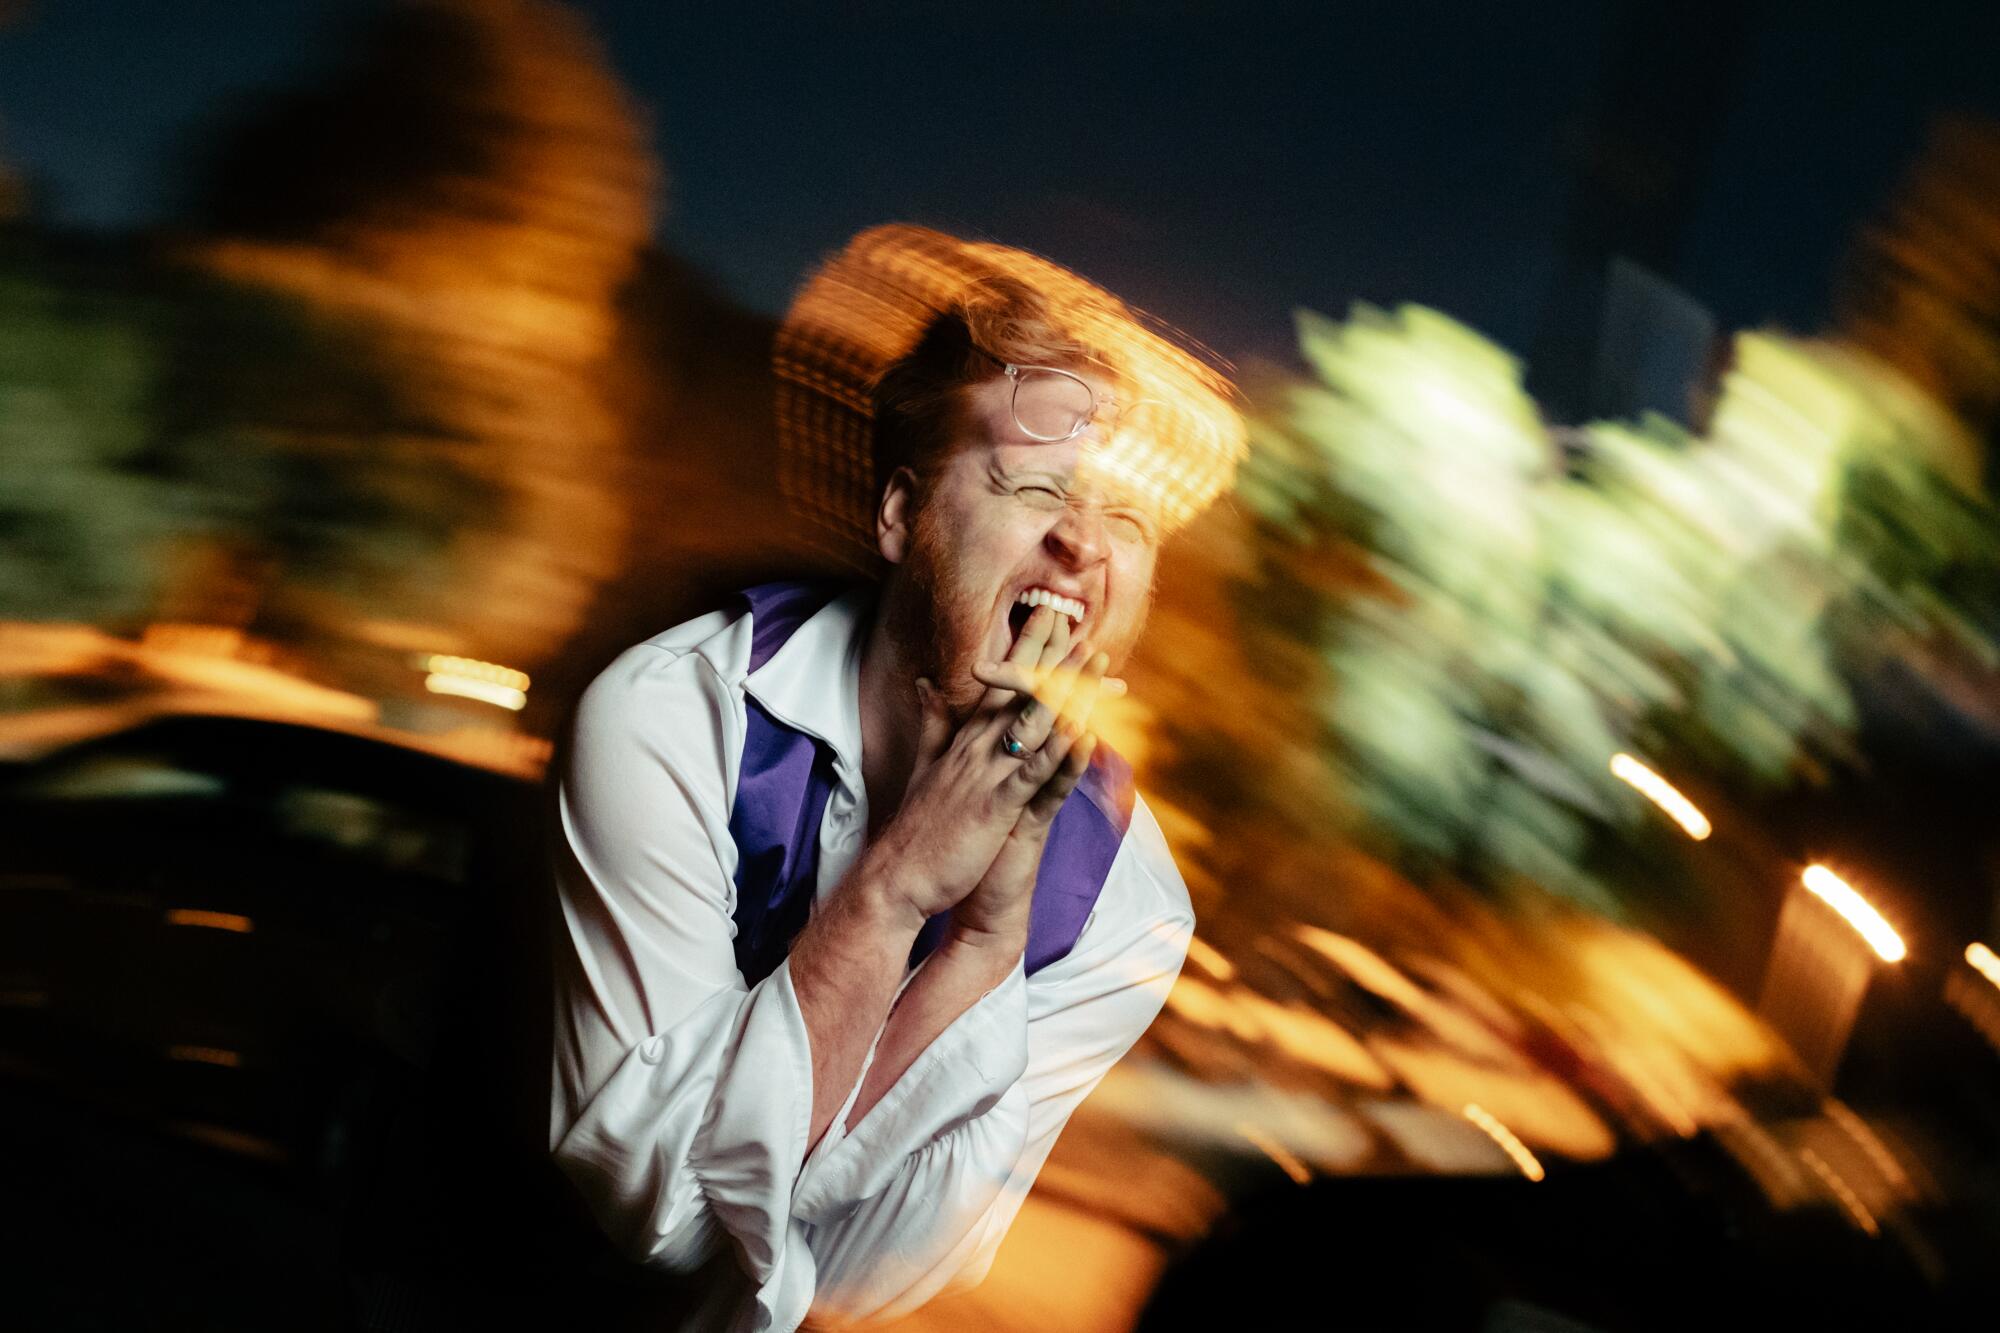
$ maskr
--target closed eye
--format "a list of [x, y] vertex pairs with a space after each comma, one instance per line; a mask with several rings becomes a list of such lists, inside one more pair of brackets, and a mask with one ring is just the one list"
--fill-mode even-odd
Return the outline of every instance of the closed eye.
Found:
[[1134, 511], [1111, 511], [1108, 516], [1119, 529], [1122, 535], [1135, 540], [1143, 540], [1151, 536], [1151, 528], [1149, 523]]

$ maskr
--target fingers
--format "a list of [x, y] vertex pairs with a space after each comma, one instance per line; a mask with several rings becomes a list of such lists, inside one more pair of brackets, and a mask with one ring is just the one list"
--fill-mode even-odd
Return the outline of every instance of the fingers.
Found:
[[[1068, 619], [1049, 606], [1043, 605], [1032, 609], [1022, 631], [1001, 664], [1017, 668], [1023, 679], [1033, 679], [1053, 639], [1059, 632], [1066, 647], [1068, 634]], [[1010, 686], [997, 686], [990, 684], [980, 703], [980, 714], [990, 721], [998, 722], [1000, 712], [1011, 702], [1016, 691]]]
[[[1013, 732], [1032, 751], [1020, 758], [1015, 787], [1025, 802], [1057, 776], [1080, 743], [1089, 736], [1086, 723], [1098, 695], [1098, 685], [1109, 662], [1106, 653], [1091, 653], [1080, 671], [1071, 677], [1077, 684], [1060, 699], [1047, 699], [1048, 708], [1055, 710], [1044, 729], [1037, 727], [1043, 738], [1038, 745], [1032, 745], [1026, 724], [1017, 724]], [[1092, 738], [1079, 762], [1086, 767], [1096, 742]], [[1073, 776], [1068, 783], [1072, 789], [1076, 780]], [[1060, 795], [1067, 797], [1067, 788]]]
[[1085, 732], [1068, 750], [1052, 775], [1030, 799], [1024, 811], [1025, 816], [1044, 825], [1051, 823], [1088, 768], [1098, 742], [1096, 733]]
[[[1004, 660], [1005, 664], [1016, 666], [1031, 679], [1042, 659], [1053, 636], [1060, 630], [1066, 645], [1068, 619], [1045, 604], [1032, 609], [1020, 635]], [[982, 701], [982, 709], [998, 709], [1011, 701], [1008, 695], [1001, 690], [1005, 687], [990, 687]]]
[[1042, 746], [1059, 720], [1078, 679], [1080, 669], [1088, 662], [1090, 651], [1088, 645], [1080, 640], [1060, 662], [1046, 662], [1036, 689], [1014, 706], [1012, 719], [1008, 729], [1027, 748], [1036, 749]]
[[[977, 662], [970, 668], [974, 679], [994, 689], [1023, 694], [1034, 694], [1040, 687], [1041, 682], [1034, 673], [1020, 668], [1010, 662], [997, 663]], [[1101, 697], [1119, 697], [1128, 692], [1127, 683], [1121, 678], [1106, 676], [1100, 682]]]
[[1067, 616], [1056, 614], [1053, 618], [1050, 634], [1036, 663], [1042, 667], [1047, 668], [1063, 661], [1071, 649], [1071, 624]]

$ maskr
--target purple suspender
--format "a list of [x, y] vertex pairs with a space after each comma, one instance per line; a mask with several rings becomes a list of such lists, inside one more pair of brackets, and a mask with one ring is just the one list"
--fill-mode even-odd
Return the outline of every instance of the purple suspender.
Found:
[[[814, 737], [783, 724], [746, 691], [747, 730], [729, 827], [738, 851], [735, 955], [746, 984], [754, 985], [775, 969], [808, 919], [816, 888], [819, 827], [835, 780], [831, 750]], [[1068, 954], [1086, 925], [1129, 823], [1134, 798], [1129, 765], [1100, 741], [1089, 769], [1056, 817], [1040, 868], [1031, 913], [1026, 969], [1030, 974]], [[752, 587], [741, 594], [753, 619], [750, 671], [759, 669], [798, 627], [834, 598], [840, 588], [825, 583], [775, 582]], [[946, 912], [929, 920], [918, 936], [910, 961], [919, 961], [937, 944], [949, 920]]]

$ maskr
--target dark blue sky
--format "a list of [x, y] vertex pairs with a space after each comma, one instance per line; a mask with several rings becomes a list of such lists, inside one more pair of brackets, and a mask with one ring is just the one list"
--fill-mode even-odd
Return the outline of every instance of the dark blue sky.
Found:
[[[1353, 299], [1431, 303], [1521, 351], [1531, 344], [1556, 261], [1555, 238], [1570, 186], [1559, 147], [1592, 109], [1619, 6], [1570, 0], [1514, 4], [1363, 0], [1301, 4], [862, 5], [681, 5], [649, 0], [582, 0], [621, 75], [651, 116], [670, 180], [663, 239], [749, 304], [775, 312], [811, 260], [870, 222], [907, 218], [1039, 249], [1084, 272], [1234, 358], [1287, 354], [1294, 305], [1340, 313]], [[1762, 6], [1676, 279], [1731, 325], [1819, 323], [1830, 271], [1852, 227], [1882, 200], [1940, 108], [2000, 113], [2000, 5], [1819, 3]], [[193, 131], [222, 101], [307, 72], [341, 31], [342, 0], [34, 0], [0, 39], [0, 153], [30, 173], [54, 218], [90, 227], [141, 224], [167, 210]]]

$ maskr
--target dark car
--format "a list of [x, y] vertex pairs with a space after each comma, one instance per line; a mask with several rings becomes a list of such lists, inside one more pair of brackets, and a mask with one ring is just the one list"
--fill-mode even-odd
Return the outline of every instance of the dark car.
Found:
[[0, 1176], [9, 1325], [42, 1328], [458, 1327], [476, 1303], [505, 1301], [508, 1276], [526, 1282], [518, 1255], [543, 1247], [547, 1051], [538, 784], [355, 729], [227, 716], [164, 716], [11, 769], [0, 786], [0, 1123], [7, 1131]]

